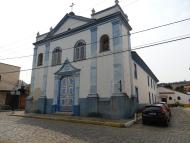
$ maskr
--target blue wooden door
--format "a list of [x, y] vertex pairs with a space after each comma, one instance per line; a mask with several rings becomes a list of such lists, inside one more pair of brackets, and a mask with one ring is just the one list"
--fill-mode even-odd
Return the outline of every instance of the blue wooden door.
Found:
[[74, 77], [70, 76], [66, 76], [68, 77], [64, 77], [61, 81], [60, 94], [60, 111], [65, 112], [72, 112], [73, 103], [74, 91]]

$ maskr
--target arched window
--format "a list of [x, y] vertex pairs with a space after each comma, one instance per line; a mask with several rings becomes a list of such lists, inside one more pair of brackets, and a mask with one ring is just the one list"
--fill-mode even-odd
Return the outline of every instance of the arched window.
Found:
[[103, 35], [102, 37], [101, 35], [100, 42], [100, 52], [102, 52], [110, 50], [109, 47], [109, 36], [107, 35]]
[[179, 100], [181, 100], [181, 97], [179, 96], [176, 98]]
[[52, 53], [52, 66], [58, 65], [61, 64], [62, 51], [61, 48], [55, 48]]
[[169, 97], [169, 100], [172, 100], [172, 97]]
[[43, 62], [43, 53], [41, 53], [38, 55], [38, 59], [37, 66], [42, 66]]
[[81, 40], [80, 40], [75, 44], [74, 49], [74, 61], [77, 61], [82, 60], [86, 58], [86, 45], [85, 41]]

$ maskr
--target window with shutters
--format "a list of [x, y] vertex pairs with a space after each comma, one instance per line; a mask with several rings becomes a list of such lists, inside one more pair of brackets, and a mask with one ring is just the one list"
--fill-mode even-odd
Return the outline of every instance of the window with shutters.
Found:
[[61, 64], [62, 52], [61, 48], [58, 48], [58, 47], [54, 49], [52, 53], [52, 66], [59, 65]]
[[86, 45], [85, 41], [81, 40], [80, 40], [75, 44], [74, 49], [74, 61], [78, 61], [86, 59]]
[[42, 66], [43, 64], [43, 53], [40, 53], [38, 56], [38, 61], [37, 59], [38, 63], [37, 61], [37, 66]]
[[103, 35], [102, 37], [101, 35], [100, 42], [100, 52], [110, 51], [108, 50], [110, 50], [109, 45], [109, 36], [107, 35]]

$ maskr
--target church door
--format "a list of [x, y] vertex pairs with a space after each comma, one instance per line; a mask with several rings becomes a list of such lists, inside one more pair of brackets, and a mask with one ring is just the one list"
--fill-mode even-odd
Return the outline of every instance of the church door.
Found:
[[73, 103], [74, 93], [74, 77], [70, 76], [65, 76], [67, 77], [63, 77], [61, 80], [60, 93], [60, 111], [65, 112], [72, 112]]

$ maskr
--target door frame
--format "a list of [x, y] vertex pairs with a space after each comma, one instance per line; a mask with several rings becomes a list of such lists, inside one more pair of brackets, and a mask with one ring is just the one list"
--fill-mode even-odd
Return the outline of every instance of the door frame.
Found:
[[[59, 105], [61, 108], [61, 105], [63, 109], [64, 104], [63, 106], [61, 102], [62, 95], [61, 97], [61, 91], [63, 84], [62, 86], [62, 81], [65, 77], [67, 81], [67, 87], [66, 85], [67, 90], [67, 94], [68, 94], [69, 86], [68, 88], [68, 83], [69, 77], [72, 77], [74, 79], [73, 88], [73, 94], [71, 98], [72, 99], [71, 110], [72, 112], [73, 110], [73, 108], [75, 96], [75, 77], [73, 75], [70, 75], [66, 76], [62, 76], [61, 80], [60, 78], [60, 82], [59, 93], [60, 91], [59, 96], [60, 94], [59, 99], [59, 103], [60, 101]], [[64, 111], [62, 112], [66, 112], [68, 111]], [[61, 109], [60, 110], [61, 112]]]
[[71, 64], [67, 58], [62, 66], [54, 75], [55, 82], [54, 83], [54, 90], [55, 94], [54, 99], [54, 103], [52, 104], [54, 104], [56, 108], [55, 107], [55, 112], [59, 112], [61, 111], [60, 108], [61, 104], [60, 106], [60, 95], [61, 81], [64, 77], [71, 76], [74, 78], [74, 90], [73, 99], [72, 110], [73, 114], [75, 112], [74, 110], [74, 106], [79, 106], [78, 99], [79, 101], [79, 97], [80, 81], [80, 69], [78, 69], [71, 65]]

